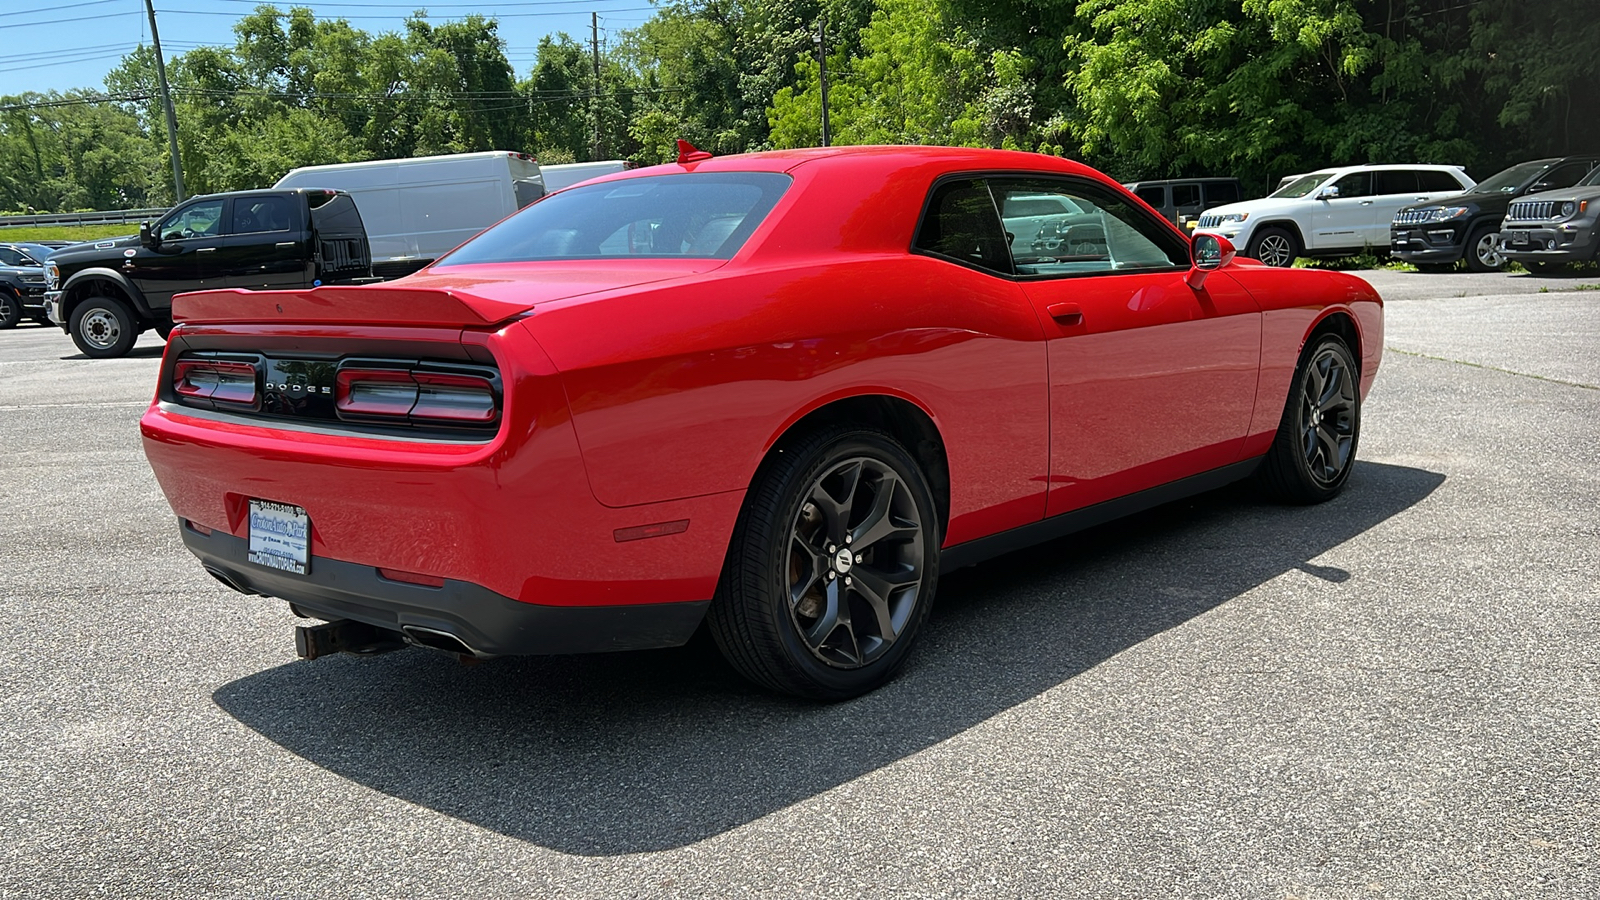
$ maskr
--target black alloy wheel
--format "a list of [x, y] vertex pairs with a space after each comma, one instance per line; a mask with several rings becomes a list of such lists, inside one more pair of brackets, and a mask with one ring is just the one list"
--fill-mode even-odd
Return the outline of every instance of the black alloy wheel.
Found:
[[1293, 234], [1287, 230], [1279, 227], [1265, 227], [1253, 238], [1248, 255], [1270, 266], [1284, 268], [1291, 267], [1300, 253], [1298, 242]]
[[1292, 381], [1288, 400], [1276, 437], [1258, 473], [1269, 492], [1286, 501], [1300, 503], [1324, 502], [1339, 494], [1352, 471], [1359, 438], [1360, 416], [1359, 372], [1349, 349], [1337, 335], [1324, 334], [1310, 342]]
[[0, 329], [10, 329], [19, 323], [22, 317], [22, 307], [19, 299], [4, 287], [0, 287]]
[[1490, 272], [1502, 270], [1506, 264], [1506, 259], [1500, 252], [1499, 246], [1500, 236], [1492, 224], [1485, 223], [1476, 227], [1470, 232], [1465, 248], [1465, 259], [1469, 270], [1475, 272]]
[[841, 426], [818, 431], [775, 452], [757, 477], [736, 530], [719, 589], [708, 618], [712, 635], [733, 667], [754, 682], [777, 691], [823, 700], [839, 700], [860, 695], [886, 682], [903, 663], [928, 612], [937, 581], [938, 527], [934, 503], [918, 466], [898, 443], [882, 432]]

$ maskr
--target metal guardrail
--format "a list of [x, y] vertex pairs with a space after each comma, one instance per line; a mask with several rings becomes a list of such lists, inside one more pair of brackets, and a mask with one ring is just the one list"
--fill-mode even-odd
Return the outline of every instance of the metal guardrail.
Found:
[[153, 208], [149, 209], [117, 210], [91, 212], [0, 216], [0, 229], [25, 226], [115, 224], [153, 220], [167, 212], [169, 208]]

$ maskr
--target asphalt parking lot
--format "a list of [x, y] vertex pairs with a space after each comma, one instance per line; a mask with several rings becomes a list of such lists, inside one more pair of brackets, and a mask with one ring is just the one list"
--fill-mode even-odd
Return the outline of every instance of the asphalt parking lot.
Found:
[[428, 651], [297, 661], [283, 603], [240, 596], [210, 580], [187, 553], [140, 450], [136, 422], [153, 389], [161, 343], [150, 333], [125, 360], [87, 361], [58, 330], [25, 325], [0, 334], [0, 590], [7, 647], [0, 660], [0, 897], [404, 897], [821, 897], [1592, 898], [1600, 895], [1600, 296], [1599, 276], [1428, 275], [1368, 272], [1389, 301], [1384, 365], [1364, 413], [1359, 466], [1342, 498], [1315, 508], [1280, 508], [1237, 486], [960, 572], [946, 579], [922, 646], [897, 682], [853, 703], [818, 707], [749, 689], [703, 647], [623, 655], [493, 661], [470, 668]]

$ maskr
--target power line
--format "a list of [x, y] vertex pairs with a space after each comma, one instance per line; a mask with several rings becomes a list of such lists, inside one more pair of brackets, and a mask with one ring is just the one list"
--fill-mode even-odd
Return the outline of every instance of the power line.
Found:
[[[163, 9], [161, 15], [190, 15], [225, 16], [238, 19], [244, 17], [234, 12], [218, 10]], [[551, 12], [501, 13], [483, 17], [492, 20], [511, 18], [522, 18], [564, 16], [575, 15], [571, 12], [553, 11]], [[337, 18], [348, 20], [372, 20], [393, 21], [397, 19], [419, 17], [416, 12], [403, 15], [367, 15], [341, 16]], [[611, 12], [634, 12], [653, 11], [656, 7], [633, 7], [613, 10]], [[592, 6], [594, 0], [577, 0]], [[420, 18], [429, 19], [433, 17], [423, 12]]]
[[52, 13], [63, 10], [104, 4], [105, 3], [118, 2], [118, 0], [88, 0], [84, 2], [62, 5], [53, 5], [46, 9], [37, 9], [0, 13], [0, 18], [23, 15], [46, 13]]
[[139, 11], [134, 11], [104, 14], [43, 21], [5, 24], [0, 25], [0, 29], [14, 29], [35, 26], [68, 23], [78, 23], [95, 20], [140, 15]]
[[[531, 2], [511, 3], [428, 3], [424, 5], [428, 8], [454, 8], [481, 9], [576, 5], [593, 6], [598, 2], [607, 2], [607, 0], [531, 0]], [[391, 9], [395, 7], [395, 3], [323, 2], [316, 0], [309, 0], [316, 7], [337, 7]], [[263, 5], [261, 0], [212, 0], [212, 2], [223, 2], [258, 6]], [[96, 2], [111, 2], [111, 0], [96, 0]]]

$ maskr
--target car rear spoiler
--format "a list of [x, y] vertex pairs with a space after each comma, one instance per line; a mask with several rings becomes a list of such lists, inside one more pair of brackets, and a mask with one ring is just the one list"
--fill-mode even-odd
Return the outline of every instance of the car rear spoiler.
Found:
[[530, 308], [529, 302], [491, 299], [451, 289], [371, 285], [356, 287], [331, 286], [306, 290], [250, 291], [235, 289], [197, 291], [174, 296], [171, 313], [175, 322], [199, 324], [254, 323], [310, 323], [469, 327], [493, 326], [508, 320]]

